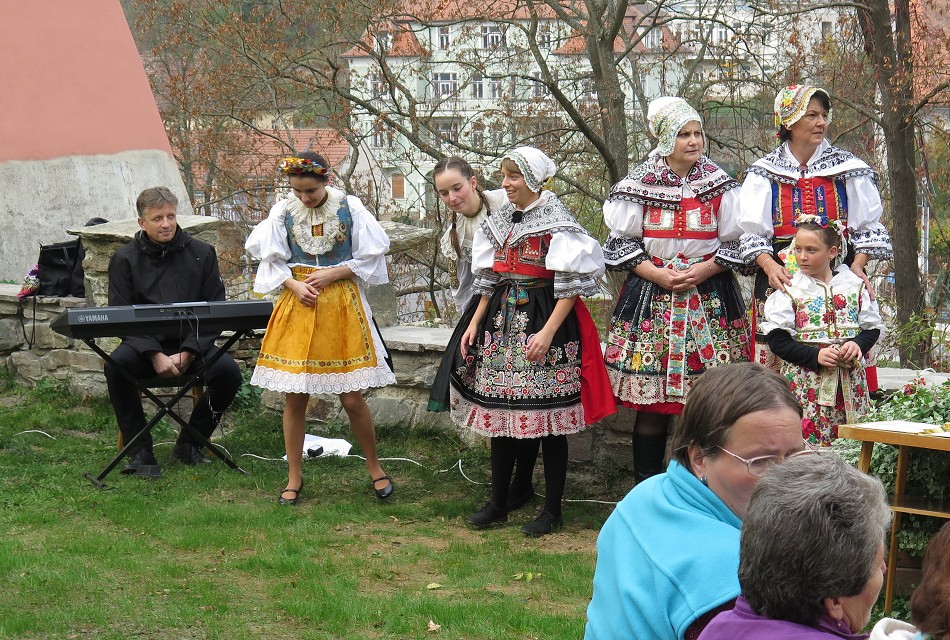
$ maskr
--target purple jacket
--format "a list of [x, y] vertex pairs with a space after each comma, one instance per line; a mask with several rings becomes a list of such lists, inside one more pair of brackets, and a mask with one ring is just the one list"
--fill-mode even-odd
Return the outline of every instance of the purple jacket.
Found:
[[826, 616], [822, 616], [814, 626], [807, 626], [787, 621], [770, 619], [756, 613], [745, 598], [741, 596], [737, 599], [735, 609], [718, 614], [699, 636], [699, 640], [824, 640], [840, 638], [851, 640], [866, 640], [869, 634], [853, 634], [844, 622], [840, 624]]

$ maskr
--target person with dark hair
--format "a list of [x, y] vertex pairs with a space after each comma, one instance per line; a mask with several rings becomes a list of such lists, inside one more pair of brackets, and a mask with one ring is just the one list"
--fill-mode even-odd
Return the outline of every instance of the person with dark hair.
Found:
[[360, 200], [328, 184], [330, 168], [323, 155], [307, 152], [283, 160], [280, 171], [287, 176], [294, 195], [273, 205], [268, 218], [255, 227], [244, 246], [260, 262], [253, 289], [261, 295], [282, 288], [267, 328], [250, 384], [286, 394], [282, 424], [289, 471], [288, 483], [277, 498], [280, 505], [296, 505], [303, 487], [302, 462], [308, 401], [311, 394], [333, 394], [339, 397], [357, 441], [363, 451], [375, 496], [384, 500], [394, 493], [394, 484], [381, 465], [378, 455], [373, 417], [361, 390], [395, 383], [388, 356], [365, 296], [364, 288], [389, 282], [385, 255], [389, 248], [389, 237]]
[[850, 466], [835, 453], [827, 449], [794, 456], [772, 470], [755, 488], [743, 523], [738, 577], [742, 592], [733, 610], [719, 614], [700, 635], [700, 640], [756, 640], [764, 638], [793, 638], [797, 640], [845, 639], [856, 640], [868, 638], [862, 633], [885, 579], [884, 539], [892, 517], [881, 481]]
[[[467, 161], [457, 156], [449, 156], [438, 161], [433, 170], [433, 174], [436, 190], [443, 202], [452, 212], [451, 224], [441, 238], [440, 249], [446, 257], [456, 259], [458, 287], [453, 294], [458, 312], [463, 313], [473, 297], [474, 273], [472, 269], [472, 244], [476, 231], [488, 215], [502, 208], [509, 202], [504, 188], [486, 191], [480, 185], [472, 167]], [[508, 512], [524, 507], [534, 496], [533, 473], [540, 446], [540, 439], [530, 439], [525, 441], [519, 449], [511, 485], [508, 493], [507, 506]], [[438, 376], [433, 383], [434, 397], [448, 397], [449, 375]], [[439, 403], [435, 402], [433, 410], [438, 410]]]
[[782, 359], [781, 373], [788, 379], [791, 389], [798, 397], [804, 409], [803, 436], [812, 444], [830, 445], [837, 437], [838, 425], [857, 422], [871, 407], [863, 358], [879, 338], [883, 325], [877, 302], [871, 299], [863, 280], [846, 267], [836, 265], [845, 246], [842, 235], [845, 226], [840, 221], [804, 214], [796, 219], [794, 250], [787, 263], [796, 265], [797, 271], [784, 291], [774, 291], [766, 301], [761, 329], [767, 337], [771, 351]]
[[[136, 202], [140, 230], [131, 241], [113, 254], [108, 267], [108, 303], [115, 306], [225, 300], [225, 292], [214, 247], [192, 237], [177, 225], [177, 197], [165, 186], [143, 190]], [[124, 370], [137, 380], [159, 376], [173, 378], [186, 374], [216, 351], [216, 333], [198, 333], [186, 323], [181, 334], [126, 336], [110, 356]], [[210, 438], [223, 413], [232, 402], [242, 382], [241, 370], [229, 354], [225, 353], [202, 374], [206, 392], [198, 399], [188, 423], [205, 438]], [[107, 363], [105, 369], [109, 395], [124, 442], [128, 442], [145, 427], [146, 422], [138, 390], [118, 369]], [[147, 433], [137, 440], [121, 473], [154, 476], [154, 469], [146, 471], [146, 467], [157, 467], [151, 434]], [[202, 441], [183, 428], [171, 454], [172, 459], [189, 465], [206, 464], [212, 461], [201, 453]]]
[[[479, 529], [506, 523], [510, 511], [522, 503], [522, 495], [509, 495], [514, 465], [537, 455], [539, 441], [544, 461], [545, 503], [537, 518], [521, 528], [524, 534], [537, 537], [562, 528], [562, 501], [568, 466], [568, 435], [576, 433], [616, 410], [604, 369], [597, 330], [580, 296], [598, 293], [603, 264], [600, 245], [576, 220], [564, 204], [544, 184], [556, 174], [555, 162], [534, 147], [518, 147], [506, 153], [501, 162], [502, 181], [509, 203], [484, 220], [473, 236], [474, 291], [478, 299], [466, 308], [448, 344], [438, 378], [449, 380], [449, 386], [433, 386], [429, 407], [433, 410], [451, 409], [453, 421], [491, 439], [491, 499], [466, 521]], [[530, 466], [520, 463], [530, 490]]]
[[587, 611], [586, 640], [693, 640], [715, 614], [731, 608], [740, 591], [737, 575], [740, 531], [754, 487], [782, 460], [806, 448], [801, 436], [801, 407], [782, 377], [756, 364], [736, 363], [710, 369], [697, 379], [670, 436], [668, 470], [637, 484], [619, 504], [603, 526], [597, 540], [597, 560], [593, 583], [593, 596]]
[[909, 601], [912, 625], [895, 619], [883, 618], [873, 628], [869, 640], [950, 640], [950, 522], [944, 524], [928, 544], [924, 554], [920, 580]]
[[489, 214], [502, 208], [508, 201], [504, 189], [486, 191], [480, 186], [471, 165], [465, 160], [454, 155], [440, 159], [432, 170], [436, 190], [442, 201], [452, 212], [452, 220], [441, 239], [440, 248], [445, 257], [456, 260], [458, 287], [452, 291], [458, 313], [462, 313], [472, 298], [472, 287], [474, 276], [471, 266], [472, 254], [472, 243], [475, 231]]
[[740, 242], [742, 261], [758, 267], [754, 288], [752, 360], [778, 371], [781, 363], [771, 351], [759, 326], [763, 316], [765, 300], [771, 291], [784, 291], [791, 281], [794, 267], [786, 264], [787, 257], [793, 253], [792, 240], [796, 231], [792, 223], [801, 214], [817, 215], [843, 223], [847, 230], [847, 240], [852, 247], [848, 259], [852, 271], [867, 282], [864, 266], [872, 259], [890, 259], [893, 254], [889, 234], [881, 222], [883, 208], [877, 184], [877, 174], [872, 168], [849, 152], [831, 145], [825, 137], [831, 118], [832, 105], [828, 92], [818, 87], [807, 85], [792, 85], [779, 90], [774, 102], [774, 111], [780, 146], [748, 167], [742, 187], [739, 222], [743, 232]]
[[634, 474], [637, 482], [661, 472], [671, 417], [681, 412], [694, 381], [706, 370], [732, 362], [747, 361], [748, 331], [744, 304], [734, 271], [744, 268], [737, 253], [741, 231], [738, 225], [739, 184], [704, 154], [705, 135], [700, 114], [681, 98], [665, 96], [651, 101], [647, 117], [658, 144], [646, 160], [612, 188], [603, 208], [605, 222], [611, 231], [604, 248], [607, 268], [628, 274], [613, 311], [606, 339], [605, 360], [615, 397], [626, 406], [636, 410], [632, 441]]

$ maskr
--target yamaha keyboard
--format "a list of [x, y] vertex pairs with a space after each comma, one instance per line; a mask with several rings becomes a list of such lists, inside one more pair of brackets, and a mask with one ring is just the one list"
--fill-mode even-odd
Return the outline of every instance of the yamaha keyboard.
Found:
[[197, 331], [212, 333], [227, 331], [243, 332], [266, 327], [273, 308], [272, 302], [263, 300], [239, 301], [190, 302], [150, 305], [109, 306], [68, 309], [53, 320], [50, 325], [53, 330], [68, 337], [85, 340], [93, 338], [144, 335]]

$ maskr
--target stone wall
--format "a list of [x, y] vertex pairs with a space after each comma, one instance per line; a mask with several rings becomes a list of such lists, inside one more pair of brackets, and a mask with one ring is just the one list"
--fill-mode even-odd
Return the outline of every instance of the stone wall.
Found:
[[[20, 306], [16, 299], [19, 285], [0, 285], [0, 364], [20, 383], [33, 386], [45, 378], [64, 381], [74, 393], [90, 397], [103, 397], [107, 395], [101, 360], [84, 342], [67, 338], [51, 330], [47, 324], [68, 308], [85, 306], [86, 301], [76, 298], [36, 297], [35, 313], [32, 298]], [[449, 329], [397, 325], [382, 328], [381, 332], [393, 359], [397, 383], [385, 388], [368, 390], [366, 397], [377, 423], [382, 426], [455, 428], [447, 413], [427, 412], [429, 391], [451, 333]], [[608, 419], [596, 428], [570, 437], [571, 460], [595, 470], [610, 469], [621, 473], [630, 471], [630, 428], [633, 413], [623, 409], [622, 416]], [[314, 396], [308, 408], [308, 418], [315, 422], [346, 421], [339, 402], [334, 396]], [[256, 336], [239, 342], [231, 353], [244, 369], [253, 368], [261, 337]], [[265, 406], [277, 412], [282, 409], [283, 395], [266, 391], [262, 399]], [[24, 339], [21, 313], [29, 337], [35, 317], [35, 341], [31, 348]], [[117, 346], [119, 340], [106, 338], [96, 341], [107, 352]]]

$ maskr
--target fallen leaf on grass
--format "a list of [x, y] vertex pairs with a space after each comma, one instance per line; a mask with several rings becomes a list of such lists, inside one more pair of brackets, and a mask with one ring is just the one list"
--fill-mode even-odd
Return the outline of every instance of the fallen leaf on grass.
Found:
[[536, 573], [532, 572], [523, 572], [513, 575], [512, 577], [514, 580], [519, 581], [531, 582], [533, 579], [541, 577], [542, 574], [539, 572]]
[[432, 590], [441, 589], [443, 585], [442, 584], [433, 582], [434, 583], [429, 583], [426, 587], [427, 590]]
[[427, 631], [431, 633], [435, 633], [441, 630], [441, 625], [438, 624], [431, 620], [430, 620], [427, 627]]

